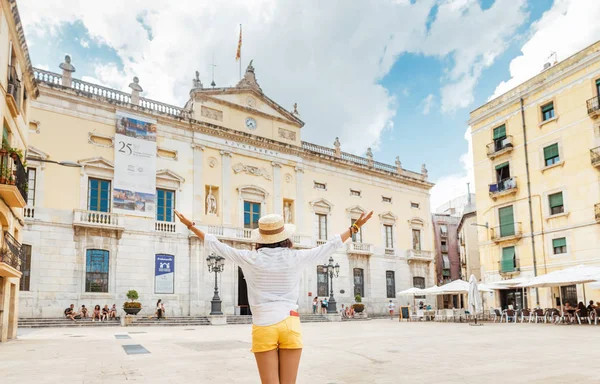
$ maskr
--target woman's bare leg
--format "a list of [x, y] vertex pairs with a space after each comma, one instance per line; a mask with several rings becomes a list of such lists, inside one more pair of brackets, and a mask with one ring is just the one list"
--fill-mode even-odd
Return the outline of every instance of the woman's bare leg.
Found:
[[280, 384], [279, 375], [279, 356], [277, 350], [271, 350], [271, 351], [255, 353], [255, 357], [257, 364], [262, 384]]
[[296, 382], [302, 349], [279, 349], [279, 379], [280, 384], [295, 384]]

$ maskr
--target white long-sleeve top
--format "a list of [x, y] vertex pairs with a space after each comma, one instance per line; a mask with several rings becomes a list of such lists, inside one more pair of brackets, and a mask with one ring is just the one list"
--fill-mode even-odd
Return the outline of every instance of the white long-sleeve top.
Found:
[[316, 248], [304, 250], [297, 250], [286, 248], [262, 248], [256, 251], [239, 250], [222, 243], [213, 235], [207, 234], [205, 240], [208, 250], [236, 263], [242, 268], [248, 289], [248, 298], [253, 316], [253, 323], [258, 326], [266, 326], [278, 323], [290, 316], [290, 311], [298, 309], [299, 285], [303, 269], [307, 266], [317, 261], [324, 261], [339, 248], [343, 246], [340, 235], [336, 235], [326, 243]]

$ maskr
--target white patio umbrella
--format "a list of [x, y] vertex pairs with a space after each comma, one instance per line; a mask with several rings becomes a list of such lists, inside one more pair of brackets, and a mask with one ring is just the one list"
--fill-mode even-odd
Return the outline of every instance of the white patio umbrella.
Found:
[[[464, 294], [469, 292], [469, 283], [463, 280], [455, 280], [440, 287], [435, 291], [437, 295], [438, 294]], [[479, 292], [490, 292], [493, 290], [483, 286], [479, 286], [478, 289]]]
[[413, 298], [413, 308], [416, 307], [415, 304], [415, 296], [418, 295], [423, 295], [424, 290], [421, 289], [416, 287], [413, 287], [399, 292], [398, 291], [397, 295], [404, 296], [412, 296]]
[[483, 311], [482, 304], [482, 300], [476, 277], [472, 274], [469, 281], [468, 298], [468, 306], [475, 316], [475, 324], [477, 324], [477, 314]]
[[595, 282], [588, 284], [588, 287], [592, 289], [599, 290], [600, 290], [600, 281], [596, 281], [598, 282]]

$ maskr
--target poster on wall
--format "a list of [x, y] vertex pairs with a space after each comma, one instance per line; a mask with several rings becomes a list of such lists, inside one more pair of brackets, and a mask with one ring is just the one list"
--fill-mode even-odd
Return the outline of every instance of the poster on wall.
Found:
[[156, 179], [156, 120], [149, 119], [117, 111], [115, 142], [115, 153], [113, 199], [113, 208], [116, 213], [122, 213], [146, 216], [154, 216], [155, 207]]
[[158, 254], [155, 257], [155, 294], [174, 294], [174, 256], [170, 255]]

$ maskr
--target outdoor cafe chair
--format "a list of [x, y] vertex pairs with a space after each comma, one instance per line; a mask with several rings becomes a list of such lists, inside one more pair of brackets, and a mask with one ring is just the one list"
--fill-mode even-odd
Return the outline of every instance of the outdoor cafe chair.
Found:
[[446, 321], [448, 321], [450, 319], [454, 320], [454, 310], [452, 309], [445, 309], [445, 314], [444, 316]]
[[505, 310], [502, 316], [506, 318], [506, 322], [508, 323], [511, 319], [515, 324], [517, 321], [517, 316], [515, 310], [511, 309], [507, 309], [509, 310]]
[[595, 311], [595, 325], [598, 325], [598, 319], [600, 316], [600, 308], [596, 308]]
[[536, 309], [532, 314], [531, 313], [532, 317], [530, 321], [534, 321], [535, 323], [542, 322], [546, 323], [546, 315], [543, 309]]
[[435, 316], [434, 320], [439, 322], [443, 320], [445, 320], [445, 311], [442, 309], [438, 309], [435, 314]]
[[558, 323], [562, 320], [560, 312], [556, 309], [555, 308], [551, 308], [546, 310], [546, 322], [555, 323], [559, 324]]
[[576, 313], [576, 317], [579, 324], [581, 325], [581, 320], [583, 319], [587, 320], [590, 325], [592, 324], [592, 322], [589, 314], [587, 308], [583, 308], [583, 309]]
[[495, 308], [494, 310], [493, 308], [493, 321], [495, 322], [497, 318], [501, 323], [503, 315], [499, 309]]
[[521, 312], [521, 323], [522, 323], [527, 319], [528, 322], [531, 323], [533, 313], [528, 309], [523, 309]]

